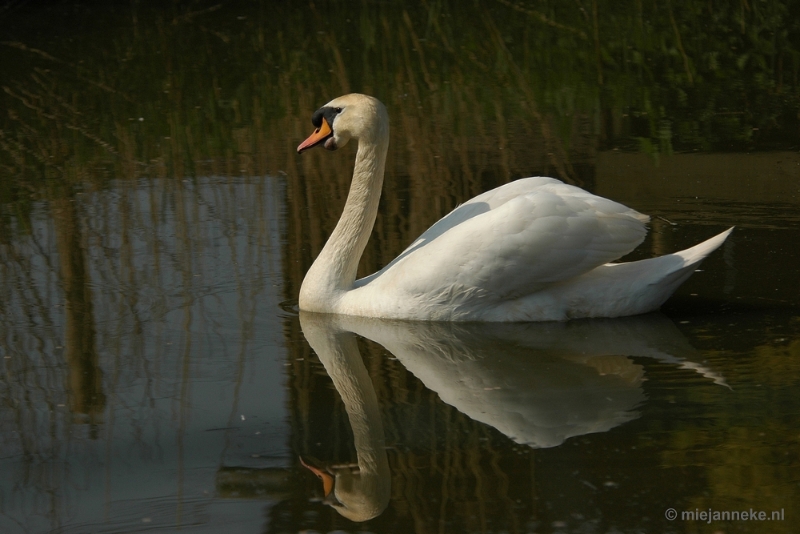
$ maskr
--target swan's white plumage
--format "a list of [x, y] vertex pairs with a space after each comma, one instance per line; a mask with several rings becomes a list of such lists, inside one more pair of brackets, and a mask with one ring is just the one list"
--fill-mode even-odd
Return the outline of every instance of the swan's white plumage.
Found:
[[377, 273], [356, 281], [354, 270], [375, 220], [388, 142], [388, 117], [383, 106], [374, 98], [361, 95], [346, 95], [327, 104], [323, 109], [340, 109], [331, 126], [333, 139], [339, 147], [352, 138], [360, 142], [351, 189], [341, 220], [303, 282], [300, 298], [300, 309], [372, 317], [423, 320], [471, 321], [520, 321], [561, 320], [580, 317], [612, 317], [644, 313], [658, 308], [704, 257], [721, 245], [730, 230], [682, 253], [626, 264], [608, 264], [633, 250], [645, 238], [648, 217], [620, 204], [551, 178], [537, 177], [518, 180], [482, 194], [456, 208], [419, 237], [401, 255]]
[[449, 287], [475, 288], [489, 302], [516, 299], [540, 290], [556, 282], [572, 278], [628, 253], [644, 239], [646, 217], [622, 205], [590, 194], [578, 188], [564, 184], [554, 179], [537, 177], [519, 180], [483, 194], [460, 206], [423, 234], [397, 259], [368, 281], [387, 290], [392, 289], [408, 294], [433, 295]]

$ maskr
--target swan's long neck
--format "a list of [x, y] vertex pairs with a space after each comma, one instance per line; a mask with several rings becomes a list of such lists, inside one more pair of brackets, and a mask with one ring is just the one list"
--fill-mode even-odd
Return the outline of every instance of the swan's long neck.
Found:
[[360, 139], [351, 185], [345, 206], [341, 217], [330, 237], [304, 279], [300, 293], [300, 306], [303, 310], [326, 312], [335, 311], [330, 307], [337, 295], [352, 288], [357, 272], [359, 261], [371, 234], [377, 214], [382, 186], [389, 138], [387, 128], [381, 128], [376, 139]]

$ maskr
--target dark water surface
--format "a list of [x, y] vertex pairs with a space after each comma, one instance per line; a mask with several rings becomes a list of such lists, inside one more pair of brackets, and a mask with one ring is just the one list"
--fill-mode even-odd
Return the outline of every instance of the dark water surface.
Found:
[[[548, 2], [536, 0], [427, 2], [184, 3], [0, 2], [0, 533], [54, 532], [481, 533], [795, 532], [800, 516], [800, 10], [793, 2]], [[382, 267], [439, 217], [479, 192], [530, 174], [555, 176], [653, 215], [650, 234], [630, 260], [673, 252], [736, 225], [732, 235], [657, 314], [623, 319], [504, 325], [414, 324], [297, 314], [299, 283], [340, 215], [352, 170], [353, 148], [296, 155], [295, 146], [311, 132], [310, 115], [329, 99], [352, 90], [374, 94], [387, 104], [392, 120], [392, 140], [380, 213], [359, 270], [363, 276]], [[332, 494], [301, 461], [338, 480]]]

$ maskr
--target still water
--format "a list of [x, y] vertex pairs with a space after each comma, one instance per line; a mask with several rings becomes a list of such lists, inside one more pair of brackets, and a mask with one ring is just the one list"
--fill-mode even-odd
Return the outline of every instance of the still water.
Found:
[[[800, 19], [791, 3], [712, 3], [437, 1], [420, 2], [212, 3], [98, 5], [7, 2], [0, 9], [0, 428], [0, 532], [485, 533], [793, 532], [800, 515], [800, 112]], [[353, 148], [296, 155], [294, 148], [311, 132], [310, 115], [323, 103], [349, 90], [372, 93], [388, 104], [393, 137], [380, 213], [359, 274], [380, 269], [440, 216], [476, 194], [522, 176], [552, 175], [652, 215], [649, 237], [629, 260], [674, 252], [736, 225], [732, 235], [657, 314], [623, 319], [501, 325], [418, 324], [299, 314], [296, 305], [300, 282], [340, 215], [352, 170]], [[747, 517], [706, 519], [708, 511]]]

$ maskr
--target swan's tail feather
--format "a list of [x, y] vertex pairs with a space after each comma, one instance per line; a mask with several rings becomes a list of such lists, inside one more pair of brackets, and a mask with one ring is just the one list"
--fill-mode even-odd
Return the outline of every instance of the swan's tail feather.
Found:
[[[656, 285], [673, 288], [670, 293], [688, 278], [694, 271], [697, 266], [710, 254], [722, 245], [733, 229], [733, 227], [713, 237], [690, 248], [675, 253], [645, 261], [666, 264], [668, 261], [676, 264], [676, 268], [670, 269], [660, 278], [651, 283]], [[658, 272], [654, 270], [651, 272]]]
[[655, 289], [654, 294], [660, 294], [658, 307], [684, 282], [691, 276], [702, 261], [710, 254], [722, 245], [733, 229], [733, 227], [721, 233], [688, 249], [664, 256], [642, 261], [643, 264], [652, 262], [652, 267], [647, 266], [650, 273], [656, 274], [660, 269], [654, 268], [658, 263], [666, 268], [661, 270], [662, 274], [648, 284]]
[[[658, 309], [674, 292], [677, 288], [693, 274], [701, 262], [710, 254], [722, 245], [733, 229], [733, 227], [713, 237], [686, 250], [659, 257], [627, 263], [607, 265], [594, 271], [595, 281], [587, 277], [586, 281], [594, 288], [600, 282], [606, 289], [606, 301], [609, 307], [601, 312], [605, 316], [618, 316], [644, 313]], [[585, 292], [586, 288], [576, 288]]]
[[684, 259], [685, 265], [693, 265], [702, 260], [715, 250], [721, 246], [733, 230], [734, 226], [727, 230], [703, 242], [688, 249], [676, 253], [674, 254]]

